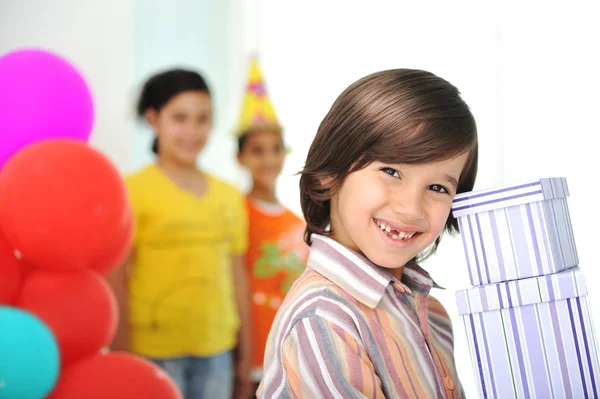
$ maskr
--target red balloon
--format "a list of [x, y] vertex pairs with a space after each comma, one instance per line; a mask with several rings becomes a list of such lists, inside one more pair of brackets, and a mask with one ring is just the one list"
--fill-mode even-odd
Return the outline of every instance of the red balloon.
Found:
[[86, 270], [73, 272], [53, 272], [38, 269], [30, 272], [24, 282], [16, 303], [17, 306], [34, 314], [46, 323], [54, 334], [60, 347], [61, 363], [63, 367], [75, 361], [98, 352], [103, 347], [109, 345], [113, 338], [116, 331], [117, 321], [117, 305], [113, 294], [108, 285], [101, 276], [94, 272]]
[[0, 226], [7, 240], [22, 253], [24, 259], [41, 268], [57, 270], [79, 270], [93, 266], [109, 270], [112, 266], [98, 266], [98, 262], [117, 262], [131, 245], [126, 235], [132, 218], [126, 189], [122, 178], [109, 159], [83, 142], [74, 140], [55, 139], [35, 143], [18, 152], [4, 165], [0, 178]]
[[21, 286], [22, 274], [20, 267], [19, 260], [15, 257], [13, 248], [7, 243], [3, 237], [0, 237], [0, 305], [13, 305]]
[[82, 360], [63, 370], [59, 380], [53, 392], [48, 399], [155, 399], [184, 399], [169, 376], [153, 363], [131, 354], [116, 352], [105, 354], [98, 354]]
[[[128, 223], [120, 229], [116, 231], [111, 242], [107, 245], [117, 247], [121, 245], [123, 249], [119, 252], [107, 253], [105, 257], [100, 257], [92, 261], [91, 266], [90, 264], [91, 269], [105, 276], [109, 274], [126, 261], [130, 252], [134, 229], [133, 216], [132, 209], [128, 207], [129, 216], [127, 218]], [[123, 243], [127, 243], [127, 245], [122, 245]]]
[[20, 263], [20, 267], [23, 279], [26, 279], [29, 274], [34, 271], [39, 269], [32, 264], [27, 261], [21, 259]]

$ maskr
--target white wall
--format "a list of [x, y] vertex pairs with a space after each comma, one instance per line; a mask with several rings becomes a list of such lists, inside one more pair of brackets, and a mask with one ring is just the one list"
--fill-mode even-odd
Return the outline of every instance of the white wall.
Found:
[[24, 47], [32, 47], [43, 48], [54, 52], [70, 61], [82, 72], [91, 88], [95, 105], [96, 117], [91, 139], [91, 143], [110, 158], [120, 170], [128, 169], [132, 158], [132, 120], [127, 114], [127, 92], [131, 85], [133, 77], [133, 0], [64, 0], [56, 1], [34, 0], [0, 0], [0, 54]]
[[91, 139], [93, 145], [108, 156], [123, 173], [129, 173], [154, 159], [149, 147], [153, 134], [141, 123], [137, 123], [134, 110], [138, 93], [144, 80], [158, 70], [179, 66], [196, 69], [205, 75], [212, 89], [215, 111], [215, 126], [207, 149], [201, 160], [202, 165], [208, 170], [233, 183], [239, 181], [237, 163], [234, 157], [234, 141], [231, 131], [234, 126], [238, 105], [231, 99], [241, 94], [245, 68], [243, 61], [243, 37], [238, 33], [243, 26], [241, 0], [206, 1], [180, 0], [167, 2], [162, 0], [53, 0], [0, 0], [0, 54], [28, 46], [48, 49], [67, 59], [81, 71], [91, 88], [95, 103], [96, 117]]

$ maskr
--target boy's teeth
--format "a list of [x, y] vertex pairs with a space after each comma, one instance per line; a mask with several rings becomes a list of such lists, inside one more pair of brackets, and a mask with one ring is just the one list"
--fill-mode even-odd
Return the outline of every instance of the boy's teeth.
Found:
[[416, 232], [409, 233], [401, 232], [397, 233], [399, 234], [390, 234], [390, 233], [393, 229], [386, 225], [382, 222], [378, 222], [378, 227], [383, 231], [387, 233], [392, 239], [399, 240], [405, 240], [411, 238], [414, 234], [415, 236]]

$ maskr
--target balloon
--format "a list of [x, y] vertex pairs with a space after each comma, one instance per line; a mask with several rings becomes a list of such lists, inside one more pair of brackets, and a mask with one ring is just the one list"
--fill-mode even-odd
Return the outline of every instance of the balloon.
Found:
[[105, 271], [115, 265], [99, 265], [99, 261], [116, 263], [130, 247], [131, 211], [124, 183], [119, 173], [108, 159], [85, 143], [72, 140], [55, 139], [32, 144], [18, 153], [6, 163], [0, 175], [0, 226], [7, 240], [21, 253], [24, 260], [40, 268], [56, 270], [78, 270], [94, 266]]
[[60, 368], [58, 347], [54, 337], [46, 325], [36, 317], [22, 310], [15, 308], [0, 306], [0, 398], [38, 399], [45, 398], [55, 385], [59, 375]]
[[122, 247], [122, 252], [116, 252], [106, 253], [106, 257], [99, 257], [93, 260], [90, 267], [93, 270], [104, 276], [108, 275], [118, 267], [124, 264], [130, 253], [134, 230], [133, 215], [131, 207], [128, 207], [128, 215], [126, 218], [127, 224], [121, 227], [119, 231], [115, 231], [111, 241], [105, 244], [111, 247]]
[[107, 399], [183, 399], [176, 386], [166, 373], [157, 366], [148, 361], [131, 354], [116, 352], [105, 354], [98, 354], [87, 358], [68, 367], [64, 370], [54, 391], [47, 399]]
[[20, 289], [22, 277], [19, 261], [14, 255], [14, 251], [4, 238], [0, 236], [0, 304], [13, 304]]
[[30, 273], [25, 280], [16, 303], [17, 306], [34, 314], [46, 323], [53, 333], [59, 345], [63, 367], [75, 361], [98, 352], [104, 346], [109, 345], [115, 334], [117, 323], [117, 305], [113, 294], [106, 282], [98, 274], [88, 270], [73, 272], [53, 272], [41, 270], [35, 270]]
[[49, 52], [35, 49], [25, 49], [9, 53], [0, 58], [0, 143], [0, 168], [15, 152], [31, 143], [44, 139], [61, 137], [87, 141], [92, 130], [94, 114], [92, 97], [89, 89], [81, 74], [65, 60]]
[[27, 278], [28, 275], [32, 272], [39, 269], [35, 267], [35, 266], [28, 262], [21, 259], [20, 263], [20, 267], [22, 278], [23, 279]]

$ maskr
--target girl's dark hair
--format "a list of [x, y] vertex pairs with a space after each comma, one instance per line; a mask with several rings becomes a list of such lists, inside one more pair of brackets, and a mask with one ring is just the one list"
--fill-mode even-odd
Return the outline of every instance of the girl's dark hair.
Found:
[[[136, 113], [140, 118], [144, 117], [145, 113], [149, 108], [158, 111], [175, 96], [183, 92], [192, 91], [198, 91], [210, 94], [208, 86], [202, 76], [196, 72], [182, 69], [172, 69], [156, 74], [146, 81], [142, 89], [137, 105]], [[154, 153], [158, 154], [158, 139], [155, 138], [151, 148]]]
[[[330, 234], [327, 228], [330, 222], [330, 200], [340, 187], [347, 175], [363, 168], [375, 161], [396, 164], [419, 164], [446, 160], [465, 153], [469, 154], [466, 164], [458, 183], [458, 193], [472, 190], [476, 178], [478, 157], [478, 146], [476, 122], [467, 105], [463, 100], [457, 88], [432, 73], [420, 70], [397, 69], [374, 73], [359, 80], [347, 88], [337, 99], [320, 125], [315, 138], [310, 148], [300, 181], [301, 205], [307, 223], [305, 240], [310, 246], [312, 234]], [[458, 223], [450, 213], [444, 232], [458, 232]], [[434, 253], [441, 238], [441, 234], [430, 250], [422, 256], [426, 257]], [[327, 187], [321, 183], [324, 178], [327, 182]]]

